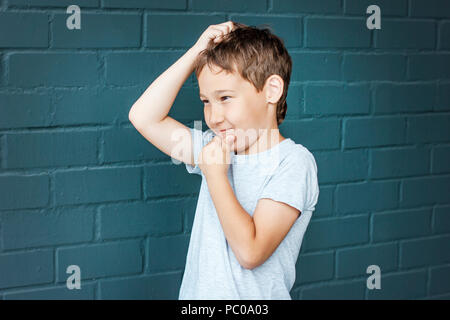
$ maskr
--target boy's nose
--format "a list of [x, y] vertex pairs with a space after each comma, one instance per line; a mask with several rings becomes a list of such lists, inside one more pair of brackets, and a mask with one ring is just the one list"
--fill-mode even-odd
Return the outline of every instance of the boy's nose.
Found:
[[224, 118], [223, 113], [220, 107], [216, 107], [214, 105], [211, 110], [210, 121], [213, 124], [217, 125], [217, 124], [222, 122]]

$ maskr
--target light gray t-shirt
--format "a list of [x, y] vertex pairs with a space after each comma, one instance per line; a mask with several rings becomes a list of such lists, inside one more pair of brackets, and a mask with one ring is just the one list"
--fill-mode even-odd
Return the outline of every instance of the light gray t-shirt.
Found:
[[313, 155], [303, 146], [287, 138], [266, 151], [248, 155], [236, 155], [232, 153], [231, 163], [228, 172], [230, 184], [241, 206], [252, 216], [259, 198], [268, 198], [285, 203], [298, 209], [301, 213], [288, 233], [274, 252], [263, 264], [250, 270], [241, 266], [234, 254], [225, 236], [207, 185], [206, 179], [197, 164], [200, 151], [216, 134], [210, 129], [203, 132], [197, 129], [190, 128], [193, 139], [193, 147], [195, 166], [186, 164], [187, 172], [202, 175], [201, 186], [192, 227], [185, 268], [179, 295], [180, 300], [194, 299], [259, 300], [265, 299], [276, 300], [291, 300], [290, 291], [294, 284], [296, 273], [295, 267], [303, 237], [318, 199], [319, 191], [317, 176], [317, 166]]

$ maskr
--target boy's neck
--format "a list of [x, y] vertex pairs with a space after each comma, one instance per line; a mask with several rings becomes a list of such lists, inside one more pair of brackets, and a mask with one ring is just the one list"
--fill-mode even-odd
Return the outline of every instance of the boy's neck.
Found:
[[235, 154], [240, 155], [246, 155], [259, 153], [270, 149], [274, 147], [282, 141], [287, 138], [283, 137], [279, 131], [278, 127], [274, 128], [264, 129], [260, 129], [260, 133], [256, 141], [247, 148], [247, 149]]

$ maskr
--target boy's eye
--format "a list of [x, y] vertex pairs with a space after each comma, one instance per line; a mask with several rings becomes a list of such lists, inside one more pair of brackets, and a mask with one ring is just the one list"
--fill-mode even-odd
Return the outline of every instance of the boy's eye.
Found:
[[[230, 96], [224, 96], [220, 98], [223, 100], [225, 99], [223, 98], [230, 98]], [[208, 103], [208, 100], [201, 100], [202, 103]]]

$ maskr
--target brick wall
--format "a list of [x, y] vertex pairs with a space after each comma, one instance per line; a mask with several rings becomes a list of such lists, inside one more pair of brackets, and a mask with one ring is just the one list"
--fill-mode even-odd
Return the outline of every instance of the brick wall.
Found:
[[[128, 121], [128, 111], [149, 84], [188, 49], [208, 25], [231, 20], [253, 25], [269, 24], [284, 41], [293, 59], [293, 72], [289, 89], [287, 118], [280, 127], [283, 134], [306, 146], [315, 156], [319, 170], [320, 198], [305, 237], [297, 264], [297, 279], [291, 294], [294, 299], [399, 299], [450, 298], [450, 2], [443, 0], [337, 0], [315, 1], [260, 0], [242, 1], [180, 0], [2, 0], [0, 4], [0, 299], [177, 299], [201, 177], [191, 175], [146, 141]], [[203, 117], [195, 75], [191, 75], [181, 90], [169, 115], [190, 126]], [[81, 30], [67, 30], [66, 25], [66, 7], [75, 3], [81, 7]], [[367, 30], [366, 25], [366, 7], [376, 3], [381, 9], [381, 30]], [[381, 291], [366, 288], [367, 267], [373, 263], [381, 267]], [[74, 264], [81, 267], [81, 290], [68, 290], [66, 268]]]

